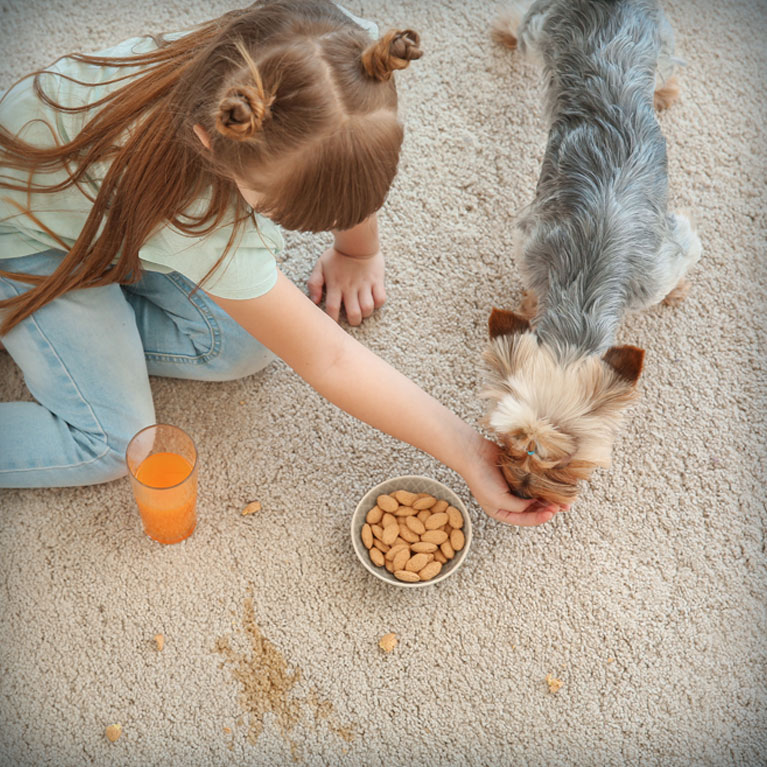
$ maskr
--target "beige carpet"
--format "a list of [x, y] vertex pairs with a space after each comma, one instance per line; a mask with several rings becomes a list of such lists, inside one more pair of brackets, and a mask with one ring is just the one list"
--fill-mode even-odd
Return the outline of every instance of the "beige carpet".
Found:
[[[373, 483], [401, 473], [420, 473], [441, 479], [470, 501], [461, 479], [419, 452], [356, 422], [323, 401], [281, 362], [256, 377], [222, 385], [153, 379], [158, 418], [181, 425], [196, 437], [202, 460], [198, 530], [183, 544], [164, 548], [142, 535], [127, 481], [83, 489], [0, 492], [0, 762], [2, 766], [303, 765], [478, 765], [763, 765], [767, 760], [765, 482], [765, 51], [767, 4], [763, 1], [677, 0], [669, 10], [685, 61], [682, 100], [660, 119], [669, 141], [672, 202], [696, 210], [704, 252], [689, 299], [678, 309], [659, 308], [626, 319], [620, 338], [648, 351], [641, 399], [616, 445], [614, 468], [599, 473], [572, 511], [535, 530], [502, 527], [470, 505], [476, 538], [461, 573], [434, 588], [406, 591], [384, 586], [366, 573], [354, 557], [346, 529], [356, 501]], [[535, 74], [515, 56], [491, 44], [486, 29], [500, 6], [479, 0], [348, 0], [349, 9], [387, 25], [409, 26], [422, 32], [425, 57], [399, 78], [407, 132], [400, 173], [380, 220], [388, 261], [388, 304], [354, 334], [471, 422], [481, 417], [479, 362], [489, 308], [517, 303], [522, 288], [509, 258], [513, 213], [532, 196], [545, 139]], [[173, 29], [231, 8], [224, 1], [2, 0], [0, 4], [0, 85], [72, 48], [92, 50], [137, 32]], [[302, 286], [327, 238], [290, 236], [284, 270]], [[0, 354], [0, 398], [27, 397], [20, 374], [6, 354]], [[388, 655], [377, 644], [386, 632], [397, 632], [400, 644]], [[262, 512], [243, 518], [239, 510], [256, 498]], [[124, 728], [116, 744], [104, 737], [113, 722]], [[549, 673], [563, 684], [554, 694], [546, 683]], [[161, 653], [152, 638], [160, 632], [166, 639]]]

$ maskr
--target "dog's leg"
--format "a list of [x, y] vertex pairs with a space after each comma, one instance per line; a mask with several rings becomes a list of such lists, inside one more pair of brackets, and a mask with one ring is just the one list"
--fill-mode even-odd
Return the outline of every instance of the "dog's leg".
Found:
[[673, 75], [661, 85], [657, 86], [654, 92], [653, 100], [656, 111], [661, 111], [671, 106], [678, 98], [680, 93], [680, 89], [676, 75]]
[[542, 32], [542, 26], [550, 6], [551, 0], [511, 0], [511, 4], [506, 11], [499, 16], [492, 27], [492, 36], [495, 41], [512, 49], [519, 47], [522, 54], [528, 56], [535, 62], [541, 57], [537, 50]]
[[656, 69], [654, 97], [654, 106], [657, 111], [661, 111], [669, 107], [679, 98], [680, 88], [675, 72], [680, 65], [684, 65], [683, 61], [674, 55], [675, 42], [673, 29], [661, 11], [659, 26], [660, 47]]
[[677, 213], [670, 216], [670, 220], [672, 227], [667, 237], [666, 242], [662, 245], [660, 255], [664, 272], [662, 288], [660, 298], [663, 304], [669, 306], [675, 306], [681, 303], [689, 294], [691, 283], [684, 276], [694, 264], [699, 260], [702, 249], [701, 243], [690, 219], [685, 215]]
[[520, 308], [518, 313], [529, 321], [531, 321], [536, 317], [538, 310], [538, 295], [532, 290], [528, 289], [523, 292]]
[[687, 278], [682, 278], [675, 288], [670, 292], [666, 296], [661, 302], [663, 305], [672, 307], [677, 306], [683, 302], [690, 292], [691, 287], [691, 283]]

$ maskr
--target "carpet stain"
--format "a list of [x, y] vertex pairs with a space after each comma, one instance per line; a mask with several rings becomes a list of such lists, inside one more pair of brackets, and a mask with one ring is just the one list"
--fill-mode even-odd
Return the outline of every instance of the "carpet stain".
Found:
[[264, 729], [264, 718], [267, 713], [273, 714], [280, 733], [288, 745], [294, 761], [302, 761], [303, 757], [300, 746], [291, 735], [300, 721], [307, 707], [314, 713], [314, 728], [324, 725], [332, 733], [348, 743], [355, 739], [354, 727], [340, 722], [332, 703], [322, 697], [317, 689], [313, 687], [303, 697], [299, 692], [303, 678], [302, 669], [293, 667], [289, 668], [288, 662], [276, 647], [261, 632], [256, 622], [252, 593], [244, 600], [241, 629], [248, 641], [248, 650], [240, 653], [234, 649], [228, 636], [218, 638], [214, 650], [225, 658], [220, 667], [230, 666], [233, 676], [240, 686], [238, 701], [243, 711], [244, 719], [238, 719], [238, 724], [247, 723], [247, 740], [255, 746]]

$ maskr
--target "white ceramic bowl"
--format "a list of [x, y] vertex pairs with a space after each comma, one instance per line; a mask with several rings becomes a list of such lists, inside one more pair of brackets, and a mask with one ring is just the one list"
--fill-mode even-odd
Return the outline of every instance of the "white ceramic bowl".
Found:
[[[392, 585], [408, 588], [414, 588], [432, 585], [441, 581], [453, 574], [463, 563], [470, 547], [472, 536], [471, 522], [464, 503], [451, 489], [437, 480], [417, 475], [407, 475], [386, 480], [367, 491], [358, 504], [351, 518], [351, 536], [354, 549], [362, 565], [374, 576]], [[402, 489], [416, 493], [425, 492], [439, 499], [443, 499], [460, 510], [464, 519], [463, 531], [465, 538], [465, 546], [455, 554], [454, 558], [446, 563], [438, 575], [428, 581], [406, 582], [397, 579], [383, 567], [377, 567], [371, 561], [367, 550], [361, 539], [361, 532], [367, 513], [376, 503], [377, 496], [387, 494]]]

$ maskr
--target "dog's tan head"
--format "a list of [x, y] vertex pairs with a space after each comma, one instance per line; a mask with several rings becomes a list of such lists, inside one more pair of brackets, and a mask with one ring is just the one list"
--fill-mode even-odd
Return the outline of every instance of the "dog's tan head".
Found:
[[644, 351], [632, 346], [612, 347], [602, 357], [586, 356], [562, 365], [545, 345], [541, 345], [526, 319], [513, 313], [494, 309], [489, 322], [490, 342], [483, 356], [488, 370], [483, 395], [493, 403], [485, 423], [498, 437], [502, 445], [501, 470], [514, 493], [525, 498], [539, 498], [563, 505], [571, 504], [576, 497], [578, 482], [589, 478], [594, 468], [609, 466], [611, 449], [624, 409], [636, 396], [636, 383], [641, 372]]

